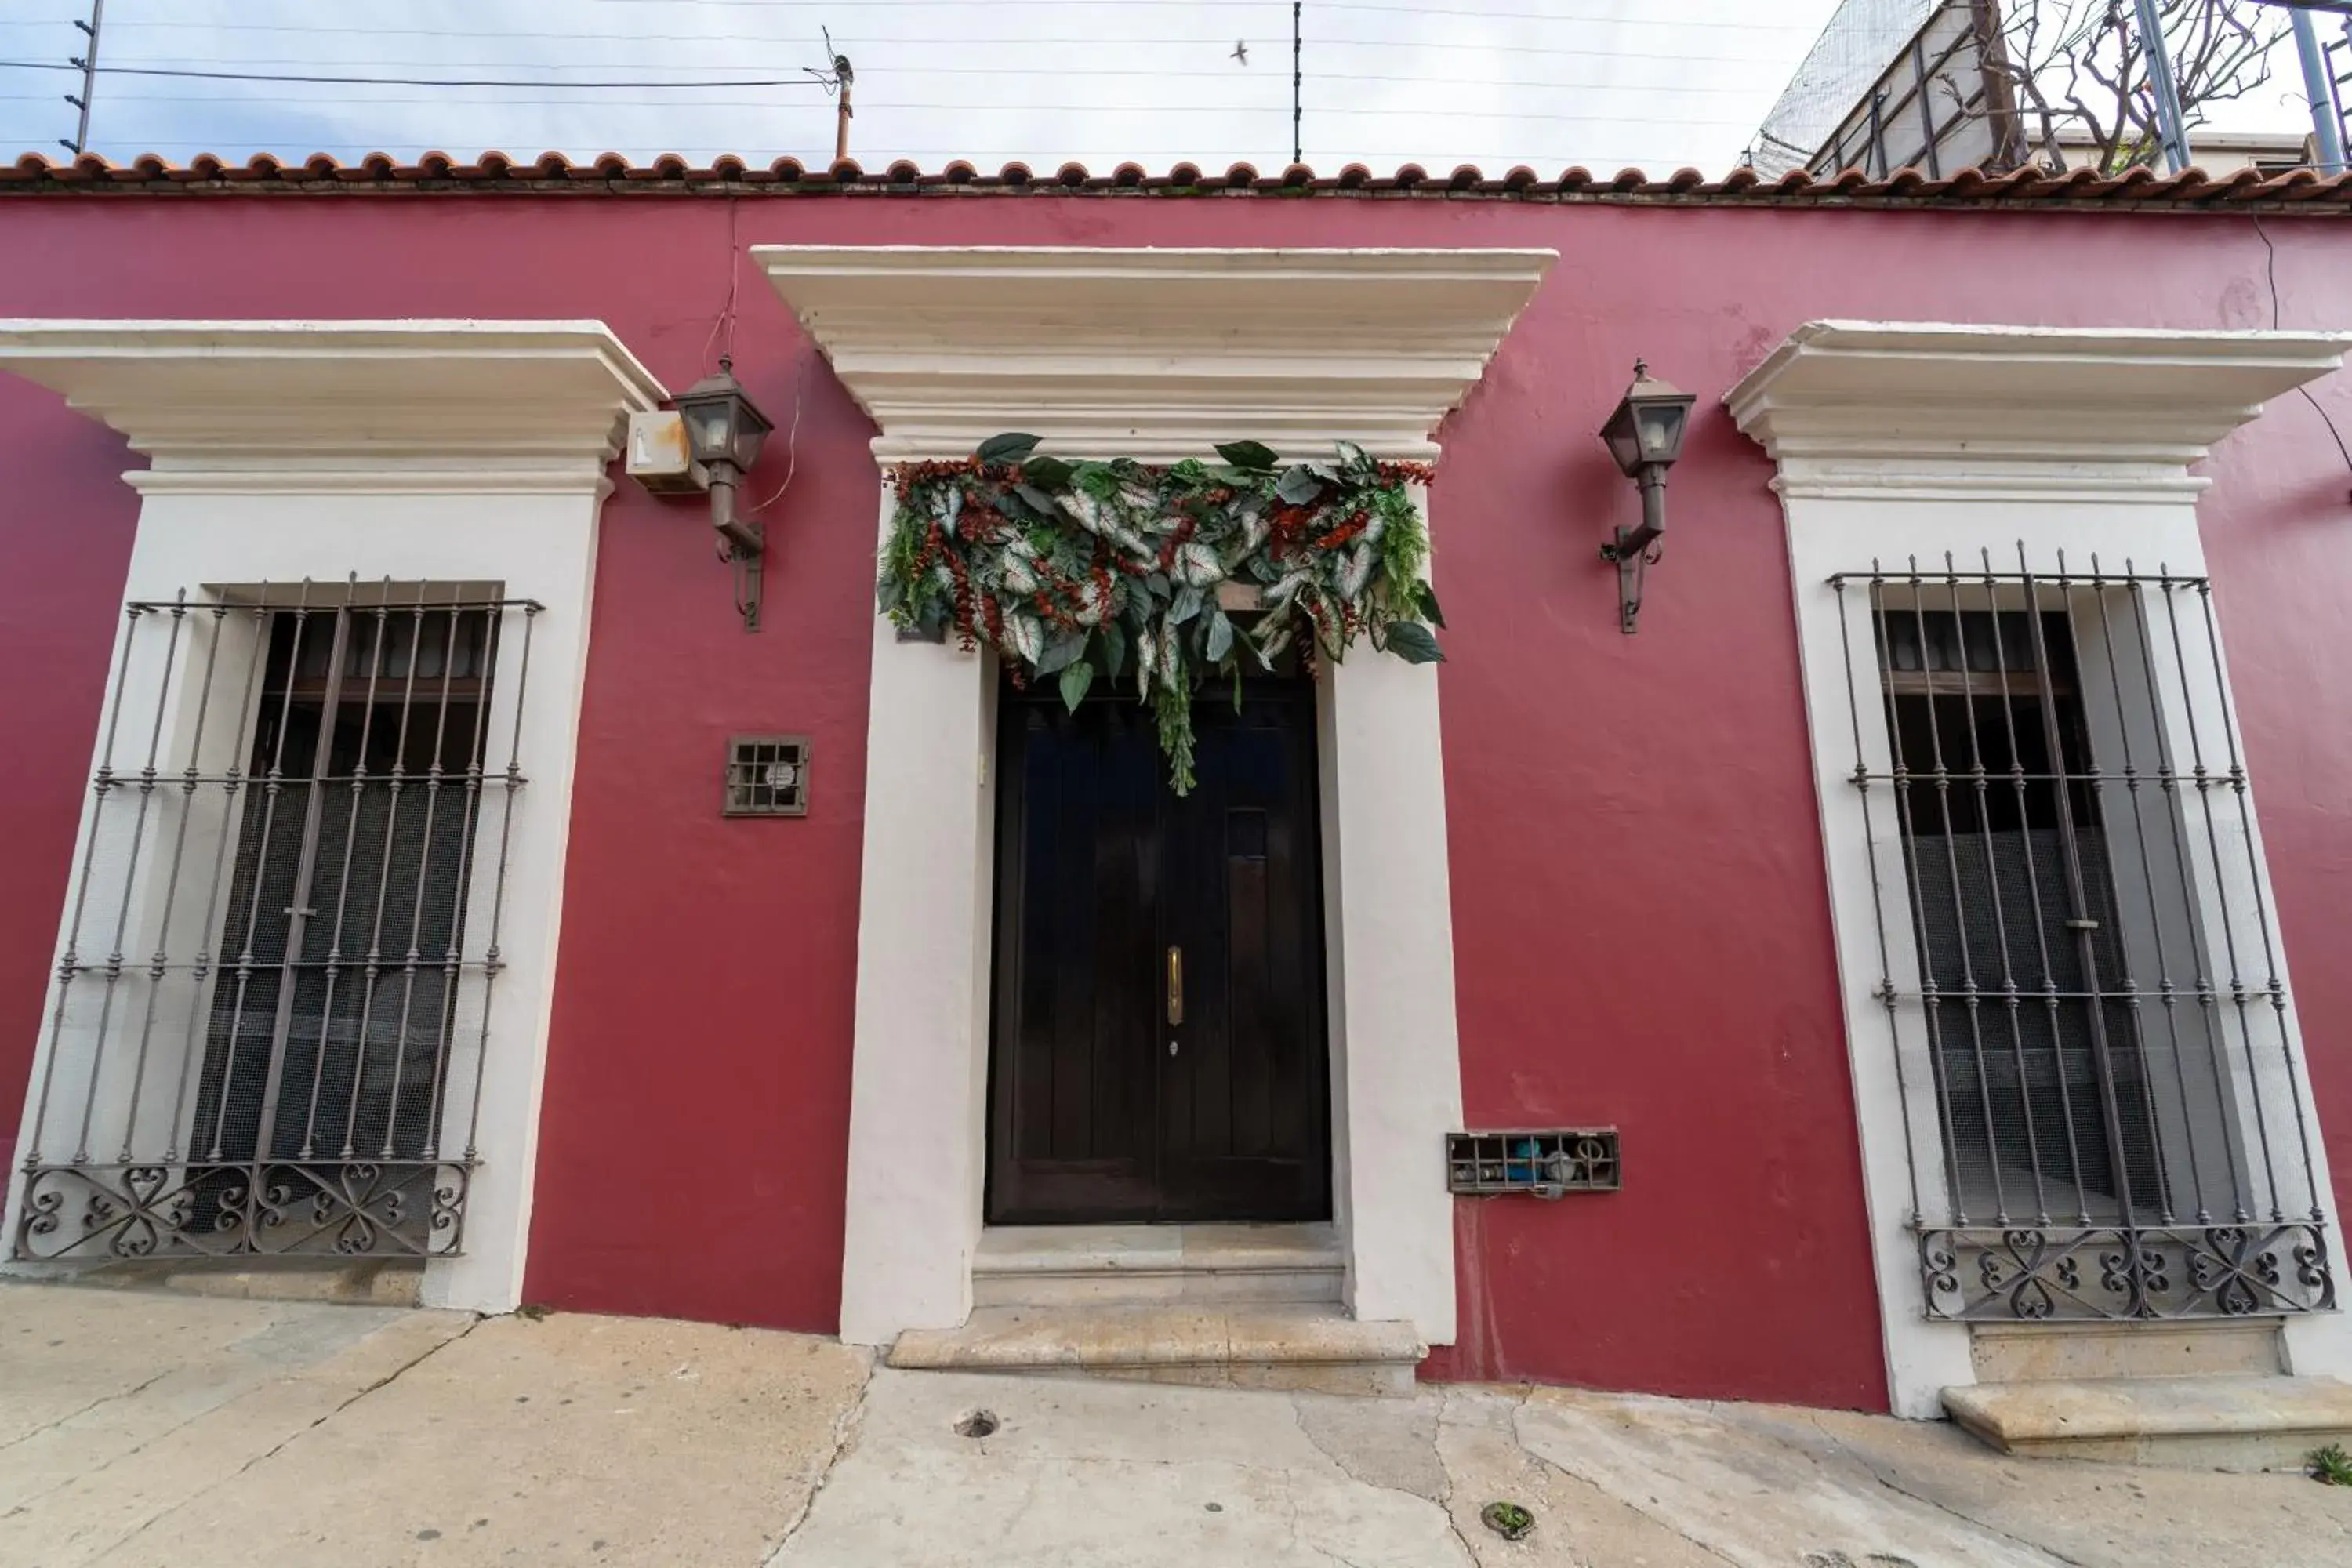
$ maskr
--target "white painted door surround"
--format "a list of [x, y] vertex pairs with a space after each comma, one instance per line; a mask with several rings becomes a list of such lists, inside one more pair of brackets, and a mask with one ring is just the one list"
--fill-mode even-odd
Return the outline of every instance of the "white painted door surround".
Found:
[[[1916, 1026], [1897, 1038], [1880, 996], [1879, 920], [1898, 935], [1912, 929], [1902, 849], [1888, 823], [1870, 818], [1852, 781], [1857, 744], [1879, 770], [1888, 753], [1867, 599], [1834, 590], [1831, 576], [1918, 561], [1938, 571], [1948, 550], [1969, 563], [1988, 547], [2016, 571], [2021, 548], [2042, 574], [2063, 552], [2079, 573], [2092, 558], [2200, 577], [2205, 572], [2195, 501], [2208, 481], [2187, 471], [2230, 431], [2259, 416], [2263, 403], [2337, 367], [2347, 341], [2339, 335], [1817, 321], [1798, 329], [1725, 396], [1733, 417], [1774, 457], [1785, 517], [1890, 1389], [1898, 1415], [1936, 1417], [1944, 1387], [1976, 1382], [1967, 1326], [1927, 1319], [1912, 1205], [1911, 1148], [1934, 1163], [1942, 1145], [1926, 1039]], [[2289, 1318], [2284, 1331], [2291, 1372], [2352, 1375], [2352, 1329], [2339, 1312]], [[2237, 874], [2269, 880], [2252, 816], [2244, 833], [2218, 852]], [[2174, 691], [2158, 717], [2168, 742], [2195, 718]], [[1883, 962], [1901, 989], [1916, 955], [1898, 941]], [[2312, 1103], [2291, 1009], [2292, 1091]], [[2324, 1144], [2314, 1140], [2316, 1191], [2330, 1192]], [[2204, 710], [2207, 737], [2226, 719]]]
[[[882, 462], [965, 457], [989, 435], [1025, 429], [1066, 456], [1175, 460], [1243, 437], [1307, 458], [1347, 438], [1386, 458], [1434, 458], [1436, 425], [1472, 386], [1556, 257], [1551, 251], [758, 247], [751, 253], [880, 431], [873, 448]], [[971, 1308], [971, 1261], [982, 1234], [992, 875], [993, 663], [940, 645], [902, 641], [877, 617], [874, 644], [841, 1331], [850, 1342], [887, 1344], [903, 1329], [959, 1326]], [[1461, 1116], [1436, 672], [1365, 652], [1325, 676], [1318, 694], [1337, 1210], [1347, 1261], [1347, 1301], [1359, 1319], [1406, 1321], [1431, 1344], [1454, 1339], [1453, 1207], [1444, 1177], [1443, 1136]]]
[[[490, 727], [514, 725], [516, 770], [528, 781], [513, 810], [499, 927], [497, 1005], [476, 1040], [453, 1039], [447, 1094], [478, 1092], [480, 1159], [467, 1196], [463, 1253], [428, 1262], [423, 1290], [429, 1304], [501, 1312], [520, 1302], [534, 1173], [541, 1089], [555, 969], [579, 702], [586, 658], [598, 515], [626, 413], [657, 406], [665, 390], [600, 321], [98, 321], [0, 320], [0, 370], [36, 381], [124, 434], [151, 464], [123, 476], [142, 497], [125, 595], [131, 603], [270, 589], [273, 604], [303, 580], [488, 588], [537, 603], [523, 681], [524, 638], [501, 638], [492, 676]], [[118, 872], [89, 897], [116, 903], [134, 932], [157, 925], [152, 882]], [[60, 939], [78, 900], [95, 808], [86, 805]], [[478, 860], [467, 927], [489, 907], [493, 869]], [[125, 739], [111, 760], [102, 734], [93, 763], [122, 768], [147, 738]], [[33, 1077], [36, 1097], [48, 1061], [55, 982]], [[13, 1237], [24, 1180], [14, 1173], [6, 1224]]]

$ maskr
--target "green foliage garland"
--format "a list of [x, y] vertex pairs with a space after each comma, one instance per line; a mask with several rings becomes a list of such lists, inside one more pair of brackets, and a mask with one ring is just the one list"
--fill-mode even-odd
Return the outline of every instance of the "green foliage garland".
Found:
[[[1417, 664], [1444, 658], [1432, 627], [1444, 626], [1434, 594], [1423, 580], [1427, 536], [1408, 485], [1429, 479], [1427, 465], [1380, 462], [1344, 441], [1332, 462], [1289, 464], [1255, 441], [1219, 446], [1220, 465], [1191, 459], [1153, 468], [1131, 460], [1069, 461], [1036, 452], [1038, 437], [1009, 433], [990, 439], [967, 461], [903, 465], [895, 472], [898, 503], [877, 583], [877, 608], [898, 627], [996, 649], [1019, 684], [1051, 676], [1072, 711], [1097, 684], [1128, 679], [1152, 712], [1177, 794], [1193, 786], [1192, 692], [1212, 670], [1238, 683], [1244, 656], [1269, 669], [1286, 641], [1338, 662], [1360, 633], [1377, 647]], [[1237, 624], [1218, 592], [1227, 582], [1255, 586], [1263, 613], [1253, 626]]]

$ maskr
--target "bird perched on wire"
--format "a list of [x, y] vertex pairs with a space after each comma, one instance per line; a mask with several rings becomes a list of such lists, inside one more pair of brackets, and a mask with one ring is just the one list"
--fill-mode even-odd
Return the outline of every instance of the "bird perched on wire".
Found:
[[1248, 47], [1245, 41], [1237, 40], [1230, 57], [1244, 66], [1248, 65]]

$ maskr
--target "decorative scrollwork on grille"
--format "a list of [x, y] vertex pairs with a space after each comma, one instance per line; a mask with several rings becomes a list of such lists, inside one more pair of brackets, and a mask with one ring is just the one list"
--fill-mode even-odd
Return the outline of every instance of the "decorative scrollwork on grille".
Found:
[[45, 1260], [254, 1256], [443, 1256], [457, 1252], [470, 1165], [450, 1161], [372, 1161], [299, 1165], [47, 1165], [31, 1168], [15, 1240], [18, 1258]]
[[2262, 1224], [2147, 1228], [1927, 1228], [1918, 1233], [1921, 1267], [1929, 1316], [1947, 1321], [2119, 1321], [2287, 1315], [2331, 1310], [2336, 1302], [2325, 1226], [2315, 1221], [2284, 1221]]

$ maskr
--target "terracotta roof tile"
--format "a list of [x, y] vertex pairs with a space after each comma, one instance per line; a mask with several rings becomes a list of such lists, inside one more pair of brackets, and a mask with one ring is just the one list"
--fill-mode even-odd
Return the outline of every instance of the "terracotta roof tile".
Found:
[[264, 153], [237, 164], [206, 153], [176, 165], [149, 153], [118, 164], [90, 153], [62, 162], [32, 153], [0, 167], [0, 195], [506, 191], [517, 194], [594, 194], [617, 190], [667, 194], [1098, 195], [1308, 194], [1330, 196], [1729, 205], [2158, 210], [2273, 210], [2311, 214], [2352, 215], [2352, 174], [2325, 177], [2307, 168], [2273, 175], [2249, 169], [2213, 176], [2195, 168], [2170, 176], [2138, 167], [2113, 178], [2087, 169], [2055, 175], [2032, 167], [1996, 173], [1970, 167], [1941, 178], [1908, 166], [1883, 178], [1852, 168], [1821, 178], [1799, 170], [1769, 180], [1745, 167], [1716, 180], [1691, 167], [1657, 178], [1636, 167], [1604, 177], [1579, 165], [1549, 177], [1525, 164], [1494, 177], [1467, 163], [1440, 175], [1410, 162], [1384, 175], [1354, 162], [1326, 176], [1299, 163], [1269, 173], [1244, 161], [1215, 174], [1186, 160], [1156, 175], [1129, 161], [1102, 174], [1071, 162], [1044, 174], [1017, 161], [989, 174], [961, 159], [930, 173], [903, 158], [871, 172], [855, 158], [815, 168], [790, 156], [760, 165], [729, 153], [700, 168], [671, 152], [640, 163], [609, 152], [581, 163], [552, 151], [527, 162], [488, 149], [467, 162], [436, 150], [405, 163], [380, 152], [344, 163], [322, 153], [292, 163]]

